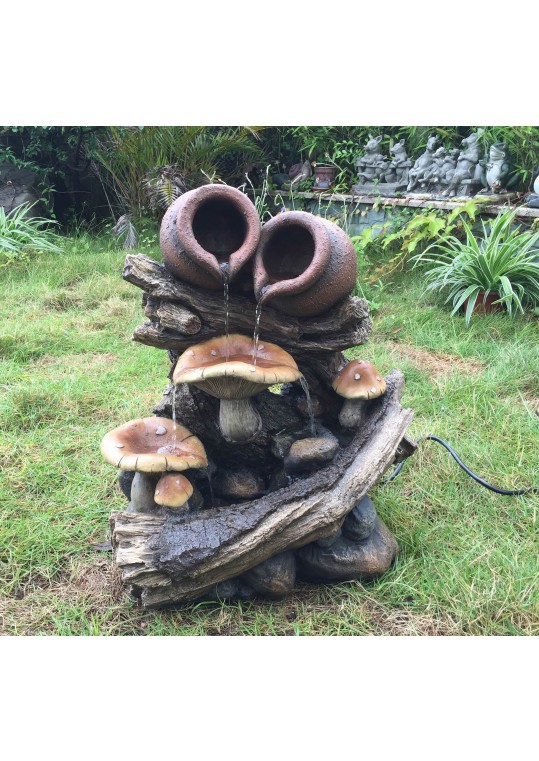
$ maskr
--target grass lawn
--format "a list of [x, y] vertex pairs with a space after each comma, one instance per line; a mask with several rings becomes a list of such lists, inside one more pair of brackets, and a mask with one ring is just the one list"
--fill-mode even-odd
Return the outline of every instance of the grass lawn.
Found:
[[[503, 497], [485, 491], [466, 476], [437, 443], [425, 443], [393, 483], [375, 488], [371, 494], [382, 517], [400, 544], [396, 565], [378, 582], [366, 585], [357, 582], [321, 587], [304, 585], [285, 602], [197, 604], [176, 611], [143, 612], [122, 589], [108, 553], [96, 552], [91, 545], [107, 539], [109, 513], [126, 505], [116, 483], [117, 471], [102, 460], [98, 447], [105, 432], [130, 419], [149, 415], [167, 385], [168, 354], [130, 341], [134, 327], [144, 321], [139, 290], [121, 280], [124, 253], [113, 249], [108, 239], [67, 239], [65, 255], [43, 255], [29, 263], [0, 270], [0, 617], [3, 634], [269, 635], [458, 634], [539, 634], [538, 529], [539, 496]], [[406, 383], [403, 404], [413, 408], [416, 416], [408, 433], [415, 438], [431, 432], [448, 440], [470, 467], [491, 482], [509, 489], [539, 485], [539, 334], [537, 317], [510, 319], [502, 314], [474, 318], [466, 331], [463, 317], [450, 318], [448, 310], [420, 298], [422, 282], [418, 272], [396, 276], [383, 292], [370, 343], [348, 352], [371, 360], [385, 373], [395, 366], [405, 371]], [[158, 248], [147, 243], [141, 250], [158, 259]]]

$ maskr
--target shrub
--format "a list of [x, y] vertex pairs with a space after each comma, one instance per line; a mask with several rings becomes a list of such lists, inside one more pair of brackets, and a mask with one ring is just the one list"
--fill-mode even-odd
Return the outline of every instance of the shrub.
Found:
[[454, 314], [466, 303], [466, 325], [470, 322], [473, 311], [482, 291], [484, 304], [490, 292], [499, 295], [496, 303], [504, 304], [510, 316], [515, 311], [524, 312], [524, 306], [537, 307], [539, 303], [539, 232], [513, 230], [516, 211], [510, 210], [487, 222], [482, 221], [482, 236], [477, 238], [465, 220], [461, 221], [466, 238], [463, 242], [454, 236], [433, 244], [414, 258], [415, 266], [426, 263], [432, 265], [426, 269], [424, 275], [428, 284], [426, 290], [448, 291], [446, 302], [452, 301]]
[[15, 261], [23, 259], [30, 253], [43, 252], [58, 253], [62, 250], [59, 244], [59, 239], [53, 230], [54, 222], [42, 218], [26, 216], [32, 205], [28, 204], [23, 204], [16, 207], [7, 213], [0, 205], [0, 266], [5, 266]]

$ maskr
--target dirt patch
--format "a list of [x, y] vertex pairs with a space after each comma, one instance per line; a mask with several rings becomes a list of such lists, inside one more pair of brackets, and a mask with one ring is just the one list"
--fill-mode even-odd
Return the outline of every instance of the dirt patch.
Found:
[[516, 399], [513, 397], [507, 397], [504, 401], [509, 404], [515, 404], [515, 400], [519, 404], [524, 405], [530, 413], [539, 416], [539, 397], [530, 393], [523, 393]]
[[469, 358], [464, 359], [450, 354], [434, 352], [401, 342], [387, 341], [382, 344], [391, 355], [398, 357], [405, 358], [418, 369], [426, 372], [433, 377], [437, 379], [453, 373], [470, 374], [474, 375], [480, 373], [486, 369], [486, 365], [478, 360]]
[[85, 561], [73, 561], [69, 570], [59, 579], [51, 583], [45, 581], [41, 584], [33, 582], [29, 590], [22, 588], [15, 592], [13, 596], [0, 599], [0, 632], [5, 635], [64, 634], [78, 634], [81, 627], [80, 611], [84, 611], [85, 618], [90, 619], [92, 615], [110, 613], [109, 617], [111, 633], [124, 633], [114, 631], [126, 616], [127, 610], [122, 611], [122, 601], [125, 596], [118, 570], [112, 561], [110, 553], [104, 553]]
[[96, 352], [92, 353], [80, 353], [74, 354], [52, 355], [46, 354], [34, 361], [32, 369], [42, 369], [54, 367], [61, 374], [70, 374], [76, 369], [83, 369], [87, 372], [94, 367], [115, 364], [118, 359], [117, 355], [110, 353], [103, 353]]
[[64, 312], [82, 308], [87, 309], [95, 308], [100, 305], [100, 300], [96, 298], [89, 298], [76, 287], [57, 288], [51, 295], [47, 296], [43, 299], [43, 307], [46, 312]]
[[523, 394], [522, 402], [525, 403], [527, 408], [537, 415], [539, 415], [539, 397], [528, 394]]
[[362, 608], [364, 615], [372, 624], [375, 634], [385, 636], [457, 636], [462, 635], [462, 631], [458, 625], [446, 615], [437, 618], [401, 608], [386, 608], [370, 598], [366, 598]]

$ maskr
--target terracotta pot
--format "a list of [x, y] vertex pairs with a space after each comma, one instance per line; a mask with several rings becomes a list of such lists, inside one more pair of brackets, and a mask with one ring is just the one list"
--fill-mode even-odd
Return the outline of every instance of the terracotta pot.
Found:
[[163, 217], [160, 233], [160, 244], [166, 268], [179, 280], [212, 290], [222, 289], [224, 280], [224, 272], [228, 270], [229, 283], [236, 278], [240, 270], [253, 256], [260, 238], [260, 219], [255, 207], [245, 194], [230, 186], [215, 184], [200, 187], [184, 194], [171, 204]]
[[313, 186], [313, 190], [325, 190], [330, 189], [338, 172], [337, 167], [325, 166], [317, 166], [313, 168], [315, 178], [315, 182]]
[[306, 212], [296, 211], [279, 214], [264, 225], [253, 267], [255, 295], [260, 303], [270, 302], [271, 306], [289, 315], [310, 316], [321, 314], [343, 299], [355, 286], [357, 274], [357, 257], [352, 243], [346, 234], [335, 224]]
[[[497, 304], [493, 303], [498, 300], [500, 297], [498, 293], [490, 292], [484, 303], [483, 300], [485, 296], [485, 291], [480, 291], [477, 298], [472, 314], [488, 314], [504, 311], [504, 305], [501, 303]], [[465, 312], [470, 299], [466, 299], [461, 307], [461, 311]]]

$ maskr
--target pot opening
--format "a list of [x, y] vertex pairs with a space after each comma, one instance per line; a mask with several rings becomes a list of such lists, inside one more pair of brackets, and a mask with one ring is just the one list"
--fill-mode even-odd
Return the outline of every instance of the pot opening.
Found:
[[313, 259], [315, 251], [315, 242], [310, 232], [304, 227], [297, 225], [290, 225], [280, 229], [271, 237], [266, 246], [263, 255], [263, 261], [265, 269], [272, 283], [295, 278], [302, 274], [309, 266]]
[[192, 225], [193, 233], [197, 241], [202, 248], [210, 253], [220, 262], [224, 262], [243, 245], [247, 232], [247, 227], [244, 217], [233, 203], [225, 199], [214, 199], [202, 204], [195, 214]]

